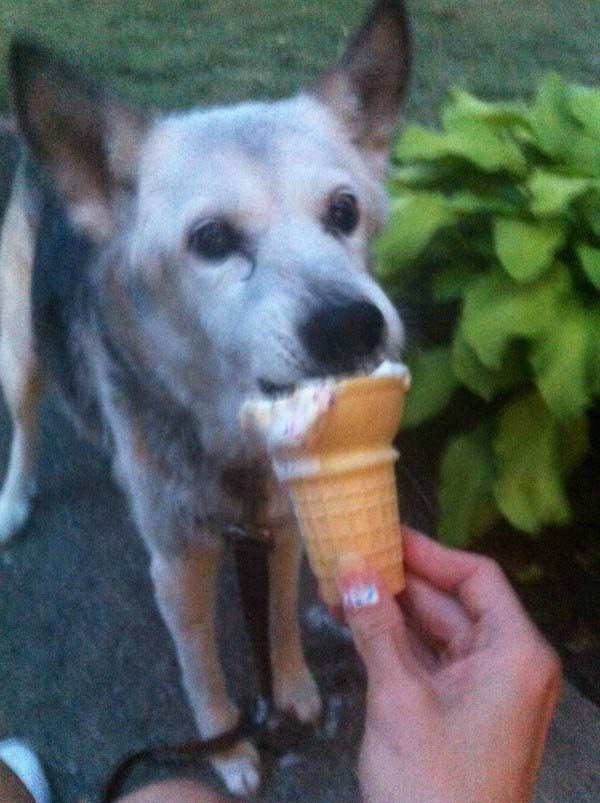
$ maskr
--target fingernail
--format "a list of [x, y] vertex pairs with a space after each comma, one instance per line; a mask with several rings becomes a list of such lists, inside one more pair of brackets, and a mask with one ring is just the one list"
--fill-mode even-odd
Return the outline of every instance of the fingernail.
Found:
[[355, 555], [343, 555], [338, 564], [338, 585], [341, 593], [343, 609], [347, 612], [352, 612], [367, 607], [377, 605], [381, 599], [378, 588], [378, 581], [375, 573], [361, 556]]

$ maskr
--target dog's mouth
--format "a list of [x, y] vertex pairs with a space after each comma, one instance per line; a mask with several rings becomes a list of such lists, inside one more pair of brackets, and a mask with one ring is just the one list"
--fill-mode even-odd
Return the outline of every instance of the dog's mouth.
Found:
[[297, 383], [290, 383], [280, 384], [264, 379], [259, 379], [259, 387], [262, 394], [273, 400], [290, 396], [294, 393], [297, 387]]
[[354, 377], [367, 376], [371, 374], [380, 366], [384, 363], [385, 358], [381, 357], [380, 359], [367, 362], [357, 370], [343, 373], [329, 372], [321, 374], [310, 374], [294, 382], [279, 383], [263, 378], [258, 379], [258, 385], [261, 392], [264, 396], [272, 400], [290, 397], [303, 384], [310, 382], [318, 382], [319, 380], [330, 379], [337, 381]]

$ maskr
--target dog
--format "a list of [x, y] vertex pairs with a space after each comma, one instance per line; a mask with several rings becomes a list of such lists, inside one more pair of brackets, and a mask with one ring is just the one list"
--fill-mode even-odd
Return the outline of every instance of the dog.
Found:
[[[370, 273], [369, 242], [385, 223], [387, 207], [384, 184], [390, 144], [402, 110], [410, 69], [410, 41], [406, 10], [400, 0], [378, 0], [340, 62], [293, 98], [159, 115], [132, 109], [34, 42], [15, 41], [10, 54], [12, 101], [24, 147], [3, 225], [0, 247], [0, 378], [14, 427], [9, 464], [0, 499], [0, 541], [6, 544], [27, 522], [35, 492], [35, 451], [38, 409], [45, 386], [55, 387], [80, 428], [105, 446], [137, 526], [148, 548], [157, 605], [174, 641], [185, 688], [201, 737], [217, 736], [235, 726], [239, 713], [226, 691], [214, 641], [215, 585], [225, 527], [259, 522], [270, 530], [274, 546], [269, 558], [271, 653], [275, 705], [305, 722], [317, 721], [321, 710], [319, 691], [303, 657], [297, 614], [299, 569], [302, 550], [289, 500], [272, 475], [265, 449], [256, 436], [240, 429], [240, 407], [249, 397], [282, 395], [305, 379], [369, 372], [384, 359], [397, 359], [405, 335], [398, 313]], [[214, 767], [232, 794], [252, 793], [260, 783], [259, 755], [249, 741], [213, 758]]]

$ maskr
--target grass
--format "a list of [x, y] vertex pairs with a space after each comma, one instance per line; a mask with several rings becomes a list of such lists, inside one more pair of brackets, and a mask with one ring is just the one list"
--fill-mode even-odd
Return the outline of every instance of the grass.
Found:
[[[0, 64], [4, 64], [9, 40], [17, 33], [33, 34], [114, 87], [121, 96], [136, 103], [171, 109], [196, 103], [227, 102], [249, 97], [275, 97], [289, 93], [315, 76], [342, 52], [344, 44], [370, 4], [365, 0], [193, 0], [0, 0]], [[537, 76], [552, 68], [573, 79], [593, 84], [600, 67], [600, 4], [592, 0], [527, 0], [411, 0], [415, 44], [415, 72], [408, 116], [433, 123], [447, 87], [458, 83], [488, 98], [530, 95]], [[9, 107], [5, 72], [0, 70], [0, 110]]]

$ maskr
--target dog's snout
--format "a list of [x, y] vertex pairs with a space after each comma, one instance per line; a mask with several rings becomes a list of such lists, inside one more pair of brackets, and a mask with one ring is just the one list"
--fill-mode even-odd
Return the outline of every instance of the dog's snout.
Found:
[[303, 325], [300, 332], [301, 339], [310, 356], [321, 368], [335, 373], [348, 372], [358, 369], [363, 361], [376, 352], [382, 345], [385, 325], [384, 316], [378, 307], [370, 302], [361, 300], [323, 306], [316, 310]]

